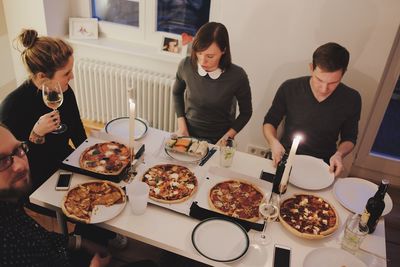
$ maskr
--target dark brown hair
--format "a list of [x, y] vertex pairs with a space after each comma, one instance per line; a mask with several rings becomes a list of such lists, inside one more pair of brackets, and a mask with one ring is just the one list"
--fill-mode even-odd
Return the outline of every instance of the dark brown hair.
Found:
[[73, 54], [73, 48], [68, 44], [59, 38], [45, 37], [46, 36], [38, 37], [37, 31], [32, 29], [23, 29], [20, 35], [15, 40], [24, 47], [23, 51], [21, 53], [21, 57], [24, 64], [29, 73], [33, 76], [42, 71], [48, 78], [52, 79], [56, 71], [67, 65], [69, 59]]
[[191, 56], [192, 65], [197, 68], [197, 58], [196, 53], [201, 52], [207, 49], [211, 44], [215, 42], [221, 51], [225, 52], [224, 53], [221, 58], [219, 63], [219, 67], [223, 70], [227, 68], [231, 65], [231, 56], [228, 32], [226, 28], [223, 24], [215, 22], [208, 22], [201, 27], [196, 34], [193, 41]]
[[314, 71], [317, 66], [322, 70], [330, 72], [333, 72], [338, 70], [342, 70], [342, 75], [346, 72], [349, 61], [350, 55], [347, 49], [342, 46], [338, 44], [333, 42], [329, 42], [317, 48], [313, 54], [313, 67]]

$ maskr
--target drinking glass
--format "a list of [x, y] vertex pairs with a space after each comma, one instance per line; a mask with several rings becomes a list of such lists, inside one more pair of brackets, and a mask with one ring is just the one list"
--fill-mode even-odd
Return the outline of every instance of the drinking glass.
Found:
[[262, 231], [261, 234], [256, 234], [255, 239], [256, 243], [263, 246], [268, 245], [271, 241], [271, 237], [266, 234], [266, 232], [267, 224], [276, 220], [279, 214], [279, 209], [277, 203], [275, 203], [267, 198], [265, 198], [261, 203], [259, 207], [259, 212], [262, 217], [263, 217], [264, 221], [264, 226]]
[[[43, 100], [46, 106], [54, 110], [55, 111], [56, 110], [62, 105], [63, 101], [63, 92], [59, 82], [55, 82], [50, 80], [45, 82], [44, 82], [42, 86], [42, 94]], [[66, 131], [68, 127], [60, 122], [59, 126], [51, 133], [56, 134], [60, 134]]]

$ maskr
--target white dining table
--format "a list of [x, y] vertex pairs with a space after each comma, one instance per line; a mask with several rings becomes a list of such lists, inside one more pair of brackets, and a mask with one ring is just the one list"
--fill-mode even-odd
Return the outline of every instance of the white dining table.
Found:
[[[208, 259], [197, 252], [192, 243], [191, 237], [193, 230], [200, 221], [188, 216], [150, 203], [143, 215], [134, 215], [128, 204], [119, 215], [98, 225], [98, 226], [177, 254], [214, 266], [244, 266], [265, 267], [273, 266], [273, 254], [274, 244], [280, 244], [291, 248], [291, 267], [303, 266], [303, 262], [308, 253], [317, 248], [326, 247], [340, 248], [340, 242], [343, 235], [344, 223], [350, 212], [337, 201], [332, 191], [333, 185], [325, 189], [311, 192], [324, 198], [334, 206], [339, 216], [339, 227], [335, 233], [330, 236], [320, 240], [308, 240], [297, 237], [290, 233], [278, 222], [270, 222], [267, 227], [267, 233], [271, 238], [271, 242], [266, 246], [260, 246], [255, 243], [253, 237], [261, 232], [253, 230], [248, 231], [250, 245], [246, 254], [238, 260], [229, 263], [219, 262]], [[381, 218], [374, 233], [367, 236], [362, 245], [362, 249], [371, 253], [360, 252], [355, 255], [369, 266], [386, 266], [386, 253], [384, 220]], [[262, 170], [274, 174], [275, 170], [270, 160], [237, 151], [234, 157], [232, 166], [227, 169], [231, 171], [244, 174], [258, 180]], [[62, 213], [60, 206], [66, 192], [54, 190], [59, 173], [55, 173], [30, 196], [30, 201], [35, 204]], [[144, 158], [144, 162], [156, 162], [158, 154], [163, 153], [163, 146], [165, 139], [171, 134], [150, 127], [146, 136], [137, 142], [144, 143], [146, 147]], [[219, 152], [217, 151], [204, 166], [195, 168], [201, 168], [205, 171], [214, 166], [219, 166]], [[93, 179], [84, 175], [75, 173], [71, 182], [71, 186]], [[311, 193], [305, 190], [289, 185], [288, 189], [284, 196], [289, 196], [296, 193]]]

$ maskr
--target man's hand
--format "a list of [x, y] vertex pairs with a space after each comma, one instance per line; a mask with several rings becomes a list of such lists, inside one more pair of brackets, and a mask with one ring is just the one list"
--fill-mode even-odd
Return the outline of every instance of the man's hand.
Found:
[[343, 170], [344, 172], [343, 160], [342, 156], [340, 152], [336, 152], [330, 159], [329, 161], [330, 163], [330, 168], [329, 170], [332, 174], [334, 171], [334, 176], [337, 177]]
[[270, 143], [271, 150], [272, 154], [273, 166], [276, 167], [281, 160], [283, 155], [284, 155], [285, 151], [285, 149], [280, 142], [276, 139]]
[[55, 130], [59, 126], [60, 122], [60, 116], [58, 111], [53, 111], [48, 113], [41, 116], [34, 126], [33, 131], [37, 134], [41, 136], [44, 136], [49, 133]]
[[104, 267], [108, 266], [111, 260], [111, 255], [109, 254], [103, 255], [99, 255], [101, 254], [96, 253], [93, 257], [90, 263], [90, 266], [88, 267]]

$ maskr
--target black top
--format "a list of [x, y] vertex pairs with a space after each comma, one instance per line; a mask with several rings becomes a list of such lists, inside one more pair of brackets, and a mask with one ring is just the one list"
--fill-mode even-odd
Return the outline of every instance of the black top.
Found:
[[[208, 75], [202, 76], [193, 68], [189, 57], [185, 57], [179, 65], [176, 76], [176, 80], [173, 87], [173, 95], [175, 110], [178, 117], [185, 117], [187, 121], [190, 135], [217, 141], [231, 128], [238, 132], [244, 127], [251, 118], [252, 112], [251, 92], [249, 82], [247, 75], [243, 69], [237, 65], [233, 64], [222, 73], [218, 79], [211, 79]], [[236, 105], [236, 100], [239, 107], [239, 114], [235, 119]]]
[[305, 154], [324, 159], [325, 161], [329, 162], [329, 158], [337, 151], [336, 143], [340, 135], [340, 142], [349, 141], [356, 145], [358, 130], [358, 123], [360, 118], [361, 106], [361, 98], [359, 93], [355, 90], [341, 83], [330, 96], [321, 102], [318, 102], [314, 96], [309, 82], [311, 77], [307, 76], [294, 79], [288, 80], [282, 84], [278, 90], [271, 106], [264, 119], [264, 124], [268, 123], [277, 128], [282, 119], [286, 116], [284, 131], [281, 142], [287, 151], [290, 147], [295, 133], [301, 133], [303, 137], [298, 149], [298, 154]]
[[[46, 135], [44, 144], [36, 144], [29, 142], [29, 150], [28, 155], [34, 190], [38, 187], [58, 169], [59, 163], [67, 157], [73, 150], [69, 143], [70, 138], [75, 147], [79, 146], [86, 138], [86, 136], [80, 116], [75, 96], [73, 90], [69, 87], [64, 93], [64, 98], [63, 103], [59, 109], [61, 121], [68, 126], [67, 131], [61, 134], [54, 134], [50, 133]], [[31, 80], [28, 80], [8, 95], [0, 105], [0, 121], [6, 125], [18, 140], [28, 141], [30, 133], [34, 125], [43, 114], [52, 112], [44, 103], [42, 97], [42, 91], [37, 88]]]
[[29, 266], [33, 267], [54, 266], [60, 267], [65, 266], [70, 266], [69, 255], [67, 251], [68, 241], [68, 237], [63, 235], [47, 231], [26, 214], [21, 204], [0, 201], [0, 266]]

